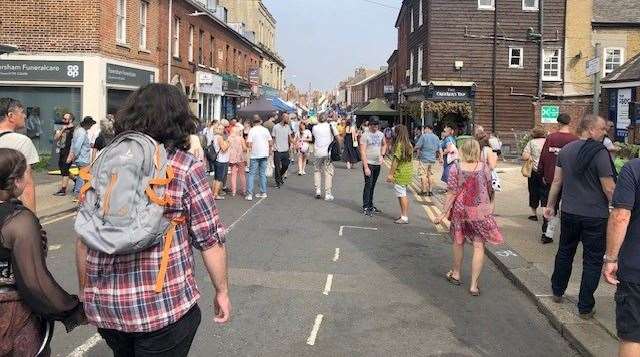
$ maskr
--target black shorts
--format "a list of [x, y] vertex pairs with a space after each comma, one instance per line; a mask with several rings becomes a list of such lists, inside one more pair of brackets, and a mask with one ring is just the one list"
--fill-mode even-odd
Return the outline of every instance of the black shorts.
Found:
[[617, 334], [620, 339], [629, 342], [640, 343], [640, 284], [620, 281], [615, 294], [616, 310], [616, 322]]
[[65, 177], [69, 177], [70, 176], [70, 172], [69, 172], [71, 165], [71, 163], [67, 163], [66, 161], [68, 156], [68, 152], [67, 154], [61, 153], [59, 157], [59, 159], [58, 166], [61, 172], [61, 176]]
[[216, 161], [214, 165], [214, 178], [216, 181], [223, 182], [225, 181], [228, 171], [228, 167], [229, 163], [221, 163]]

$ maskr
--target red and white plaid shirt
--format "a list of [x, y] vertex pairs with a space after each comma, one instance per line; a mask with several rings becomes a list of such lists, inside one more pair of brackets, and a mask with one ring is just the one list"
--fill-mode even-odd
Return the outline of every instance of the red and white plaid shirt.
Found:
[[168, 218], [185, 217], [187, 222], [178, 226], [170, 251], [169, 261], [162, 292], [157, 294], [154, 289], [157, 276], [159, 271], [163, 245], [161, 244], [144, 251], [128, 255], [110, 255], [89, 249], [86, 264], [86, 280], [83, 294], [84, 308], [90, 323], [100, 328], [117, 330], [125, 332], [148, 332], [158, 330], [177, 321], [193, 307], [200, 296], [194, 276], [194, 264], [192, 246], [199, 250], [205, 250], [217, 244], [225, 244], [224, 228], [219, 219], [219, 212], [215, 206], [213, 196], [205, 175], [203, 164], [191, 155], [182, 151], [169, 154], [169, 164], [173, 167], [175, 176], [167, 189], [173, 203], [165, 212]]

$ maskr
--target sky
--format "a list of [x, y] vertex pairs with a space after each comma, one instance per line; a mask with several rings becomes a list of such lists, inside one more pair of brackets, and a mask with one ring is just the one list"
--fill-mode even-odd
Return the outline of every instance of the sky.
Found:
[[285, 76], [288, 83], [292, 83], [302, 91], [308, 90], [310, 82], [312, 89], [326, 90], [337, 87], [338, 82], [353, 74], [356, 67], [361, 66], [376, 68], [387, 65], [386, 61], [396, 46], [397, 34], [394, 25], [402, 0], [262, 0], [277, 21], [277, 32], [276, 45], [278, 52], [286, 63]]

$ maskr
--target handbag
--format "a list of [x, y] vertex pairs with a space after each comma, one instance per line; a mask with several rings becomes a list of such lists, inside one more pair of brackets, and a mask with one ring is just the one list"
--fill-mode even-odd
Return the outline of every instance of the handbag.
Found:
[[[530, 154], [529, 159], [524, 162], [523, 165], [521, 169], [521, 173], [523, 176], [528, 178], [531, 177], [533, 169], [533, 165], [534, 163], [532, 158]], [[532, 150], [533, 142], [534, 141], [530, 141], [529, 145]]]
[[330, 154], [331, 161], [333, 162], [337, 161], [341, 161], [342, 157], [340, 146], [339, 142], [334, 132], [332, 126], [331, 128], [331, 132], [333, 135], [333, 140], [329, 146], [328, 150]]

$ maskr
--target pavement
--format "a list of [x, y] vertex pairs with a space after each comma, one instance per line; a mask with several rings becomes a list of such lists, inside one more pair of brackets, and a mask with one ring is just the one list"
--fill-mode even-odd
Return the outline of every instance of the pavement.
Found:
[[[203, 318], [191, 351], [192, 356], [471, 356], [577, 356], [578, 352], [558, 333], [525, 294], [504, 277], [498, 266], [488, 260], [481, 277], [482, 296], [475, 298], [468, 294], [468, 275], [463, 276], [463, 286], [452, 286], [443, 278], [451, 264], [451, 248], [449, 238], [442, 228], [434, 227], [423, 202], [411, 201], [410, 225], [395, 225], [392, 220], [399, 210], [392, 186], [383, 182], [384, 172], [380, 177], [375, 204], [386, 213], [372, 218], [360, 215], [362, 180], [361, 169], [347, 170], [339, 164], [334, 181], [334, 202], [313, 199], [313, 180], [311, 175], [299, 177], [291, 174], [282, 189], [269, 188], [269, 198], [247, 202], [238, 197], [218, 201], [223, 221], [230, 229], [227, 237], [233, 310], [231, 323], [221, 326], [214, 324], [212, 309], [213, 291], [199, 257], [196, 252], [196, 276], [202, 295], [199, 304], [203, 312]], [[50, 241], [49, 269], [68, 291], [77, 291], [74, 257], [73, 213], [67, 212], [42, 220]], [[110, 356], [110, 352], [93, 327], [84, 326], [67, 335], [59, 325], [52, 344], [53, 356]], [[464, 271], [469, 272], [470, 259], [467, 254]]]
[[[594, 319], [587, 321], [580, 319], [576, 307], [582, 269], [582, 246], [578, 248], [573, 266], [573, 271], [564, 302], [560, 305], [551, 301], [552, 296], [550, 278], [553, 272], [555, 255], [557, 251], [560, 229], [557, 229], [554, 243], [545, 245], [540, 244], [542, 209], [538, 211], [540, 222], [534, 222], [526, 219], [531, 213], [528, 202], [527, 179], [520, 174], [520, 165], [499, 162], [498, 169], [504, 191], [496, 193], [496, 212], [498, 224], [505, 238], [505, 244], [496, 247], [487, 246], [486, 253], [501, 271], [536, 304], [538, 308], [550, 321], [553, 326], [584, 356], [617, 356], [618, 341], [615, 328], [615, 304], [614, 299], [615, 287], [608, 284], [602, 279], [596, 292], [596, 313]], [[432, 199], [415, 196], [416, 200], [422, 200], [430, 216], [435, 217], [440, 214], [445, 195], [437, 195]], [[419, 189], [418, 180], [414, 184], [414, 192]], [[438, 228], [446, 231], [446, 225]], [[439, 179], [441, 173], [435, 173]]]
[[[45, 172], [36, 172], [34, 175], [34, 179], [36, 187], [36, 212], [37, 216], [43, 219], [63, 213], [72, 211], [76, 208], [76, 204], [72, 201], [73, 197], [69, 195], [61, 197], [52, 195], [60, 189], [60, 183], [61, 177], [56, 175], [49, 175]], [[71, 181], [68, 190], [69, 193], [74, 182]]]

